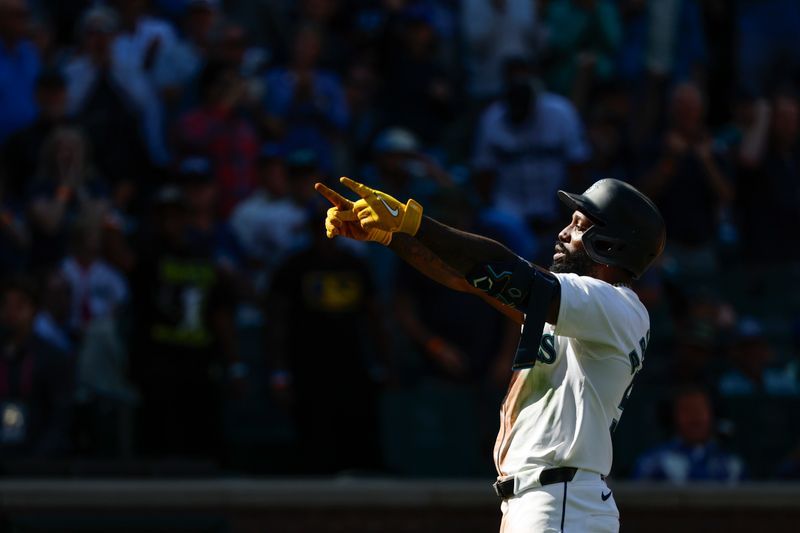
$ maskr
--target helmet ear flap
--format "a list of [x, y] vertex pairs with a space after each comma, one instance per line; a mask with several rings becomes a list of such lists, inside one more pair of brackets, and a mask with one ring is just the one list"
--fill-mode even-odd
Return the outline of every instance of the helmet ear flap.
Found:
[[591, 231], [595, 228], [591, 228], [583, 236], [584, 247], [590, 258], [599, 263], [620, 266], [619, 261], [620, 255], [625, 253], [628, 243], [622, 239], [605, 235], [600, 231]]

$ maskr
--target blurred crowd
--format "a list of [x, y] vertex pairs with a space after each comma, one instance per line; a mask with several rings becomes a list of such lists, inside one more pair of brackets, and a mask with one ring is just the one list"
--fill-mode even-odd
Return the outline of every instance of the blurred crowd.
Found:
[[675, 482], [800, 477], [800, 425], [756, 424], [787, 418], [800, 397], [800, 247], [794, 230], [800, 198], [800, 2], [783, 0], [0, 0], [0, 460], [5, 474], [69, 471], [68, 461], [103, 461], [108, 473], [138, 461], [195, 461], [222, 470], [268, 473], [325, 474], [346, 471], [390, 474], [491, 476], [490, 450], [519, 330], [472, 296], [450, 292], [402, 264], [387, 249], [323, 235], [324, 203], [312, 186], [348, 175], [400, 198], [415, 197], [438, 220], [500, 240], [522, 256], [548, 267], [557, 232], [569, 219], [556, 200], [556, 189], [580, 192], [598, 178], [629, 180], [655, 200], [667, 221], [668, 243], [663, 258], [635, 287], [652, 316], [652, 341], [631, 401], [616, 436], [618, 476]]

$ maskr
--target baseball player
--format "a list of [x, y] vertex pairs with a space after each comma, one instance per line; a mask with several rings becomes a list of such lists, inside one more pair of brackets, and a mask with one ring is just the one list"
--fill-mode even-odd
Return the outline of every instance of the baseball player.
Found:
[[332, 203], [325, 222], [328, 238], [340, 236], [378, 242], [390, 248], [422, 273], [453, 289], [474, 293], [524, 326], [512, 369], [514, 373], [501, 410], [501, 424], [493, 455], [499, 475], [493, 488], [502, 500], [502, 532], [618, 532], [619, 514], [611, 491], [604, 482], [612, 463], [612, 436], [645, 356], [649, 335], [649, 315], [630, 286], [662, 252], [665, 241], [664, 221], [652, 202], [632, 186], [614, 179], [599, 180], [581, 195], [558, 191], [559, 198], [573, 211], [568, 224], [557, 236], [552, 264], [548, 270], [527, 262], [498, 242], [452, 228], [424, 215], [422, 206], [412, 198], [404, 204], [386, 194], [344, 177], [340, 181], [360, 197], [355, 203], [319, 183], [315, 188]]

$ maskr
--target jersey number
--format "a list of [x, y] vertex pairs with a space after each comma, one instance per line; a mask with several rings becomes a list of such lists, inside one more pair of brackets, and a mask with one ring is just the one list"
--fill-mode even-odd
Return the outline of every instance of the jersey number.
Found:
[[[641, 363], [644, 357], [647, 346], [649, 342], [650, 334], [649, 329], [644, 337], [639, 340], [639, 347], [641, 351], [641, 355], [634, 349], [628, 354], [631, 366], [631, 373], [632, 377], [630, 382], [623, 394], [623, 396], [618, 406], [619, 411], [624, 411], [626, 405], [628, 401], [633, 388], [635, 378], [641, 368]], [[613, 434], [618, 424], [619, 418], [614, 418], [610, 426], [610, 432]]]

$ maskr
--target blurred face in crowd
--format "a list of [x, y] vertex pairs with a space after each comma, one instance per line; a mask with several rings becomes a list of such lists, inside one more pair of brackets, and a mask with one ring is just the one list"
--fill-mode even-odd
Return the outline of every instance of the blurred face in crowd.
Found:
[[259, 177], [260, 183], [264, 190], [273, 198], [284, 198], [288, 193], [288, 180], [286, 167], [282, 159], [278, 157], [270, 157], [262, 160], [259, 164]]
[[38, 88], [36, 94], [39, 110], [41, 117], [49, 121], [56, 121], [65, 117], [66, 113], [66, 109], [67, 95], [65, 86], [50, 85]]
[[732, 355], [738, 367], [748, 376], [757, 381], [761, 379], [764, 369], [770, 362], [773, 354], [770, 346], [764, 337], [745, 338], [737, 342], [732, 351]]
[[235, 24], [228, 24], [222, 31], [219, 43], [219, 56], [222, 61], [230, 65], [238, 66], [242, 63], [247, 47], [247, 40], [244, 28]]
[[395, 181], [395, 183], [399, 183], [403, 182], [409, 178], [408, 165], [411, 158], [411, 154], [399, 151], [388, 151], [377, 156], [376, 164], [382, 177]]
[[100, 255], [102, 240], [101, 229], [98, 224], [92, 224], [82, 228], [76, 232], [73, 238], [73, 252], [81, 265], [87, 266], [94, 262]]
[[144, 12], [148, 4], [147, 0], [113, 0], [112, 4], [119, 13], [124, 23], [129, 24], [138, 19]]
[[712, 412], [709, 398], [705, 393], [698, 391], [693, 391], [682, 394], [676, 399], [673, 412], [674, 422], [677, 434], [683, 442], [692, 445], [706, 443], [712, 438]]
[[200, 4], [196, 5], [190, 5], [185, 20], [185, 30], [190, 39], [198, 43], [206, 43], [210, 36], [217, 20], [217, 12], [211, 5], [205, 4]]
[[28, 10], [25, 0], [0, 0], [0, 38], [8, 42], [13, 43], [25, 37], [28, 31]]
[[375, 73], [369, 65], [363, 62], [357, 62], [350, 66], [348, 70], [348, 75], [345, 81], [345, 92], [349, 110], [356, 112], [359, 110], [368, 108], [372, 101], [376, 85], [376, 77]]
[[426, 58], [434, 46], [436, 37], [434, 29], [426, 21], [420, 20], [413, 20], [407, 27], [405, 35], [406, 43], [412, 56], [420, 58]]
[[289, 192], [295, 202], [299, 205], [305, 205], [317, 198], [314, 188], [314, 183], [319, 180], [320, 173], [316, 166], [296, 166], [289, 168], [288, 174], [289, 178]]
[[673, 93], [671, 102], [672, 122], [673, 126], [682, 136], [693, 138], [702, 132], [703, 127], [704, 107], [702, 96], [699, 90], [694, 84], [689, 83], [685, 83], [678, 86]]
[[535, 94], [533, 86], [529, 77], [522, 76], [511, 79], [506, 88], [506, 105], [508, 112], [508, 118], [512, 125], [519, 125], [525, 122], [530, 115], [533, 106]]
[[340, 7], [340, 2], [337, 0], [303, 0], [301, 9], [303, 14], [303, 18], [317, 23], [324, 24], [332, 18], [338, 11]]
[[63, 324], [69, 319], [71, 308], [71, 288], [65, 277], [59, 271], [53, 271], [46, 279], [43, 297], [43, 305], [56, 321]]
[[160, 235], [169, 245], [178, 248], [182, 245], [185, 239], [188, 219], [186, 210], [184, 206], [175, 203], [160, 206], [156, 209], [155, 218]]
[[213, 181], [210, 180], [206, 182], [194, 183], [184, 187], [184, 194], [186, 198], [187, 208], [192, 215], [200, 216], [214, 214], [216, 203], [216, 187]]
[[110, 58], [110, 47], [115, 35], [111, 33], [94, 30], [88, 30], [84, 37], [84, 45], [88, 56], [92, 59], [95, 64], [106, 64]]
[[244, 95], [245, 89], [244, 81], [235, 68], [231, 67], [219, 71], [209, 87], [206, 90], [206, 96], [207, 102], [214, 106], [220, 106], [229, 109], [236, 107]]
[[[83, 168], [85, 163], [86, 151], [86, 142], [82, 135], [76, 130], [65, 128], [57, 132], [54, 141], [53, 157], [55, 158], [54, 162], [57, 168], [62, 170], [62, 176], [64, 171]], [[79, 171], [78, 175], [82, 174]]]
[[321, 50], [321, 39], [318, 31], [310, 26], [305, 26], [298, 31], [295, 38], [293, 52], [294, 66], [298, 69], [312, 69], [316, 66]]
[[597, 165], [601, 167], [605, 164], [611, 163], [617, 156], [622, 142], [619, 129], [612, 120], [607, 117], [601, 117], [591, 122], [587, 128], [587, 135], [592, 147], [592, 153]]
[[575, 273], [581, 275], [589, 275], [597, 265], [586, 253], [582, 240], [583, 234], [594, 224], [586, 216], [575, 210], [569, 225], [559, 232], [550, 269], [551, 272], [560, 273]]
[[776, 142], [781, 146], [790, 147], [796, 142], [798, 131], [798, 123], [799, 113], [798, 102], [796, 99], [786, 96], [782, 96], [774, 99], [773, 110], [773, 134]]
[[16, 288], [11, 288], [6, 291], [2, 299], [2, 307], [0, 307], [0, 320], [4, 326], [14, 333], [18, 334], [26, 332], [30, 328], [36, 312], [36, 308], [34, 303], [28, 294], [21, 290]]

